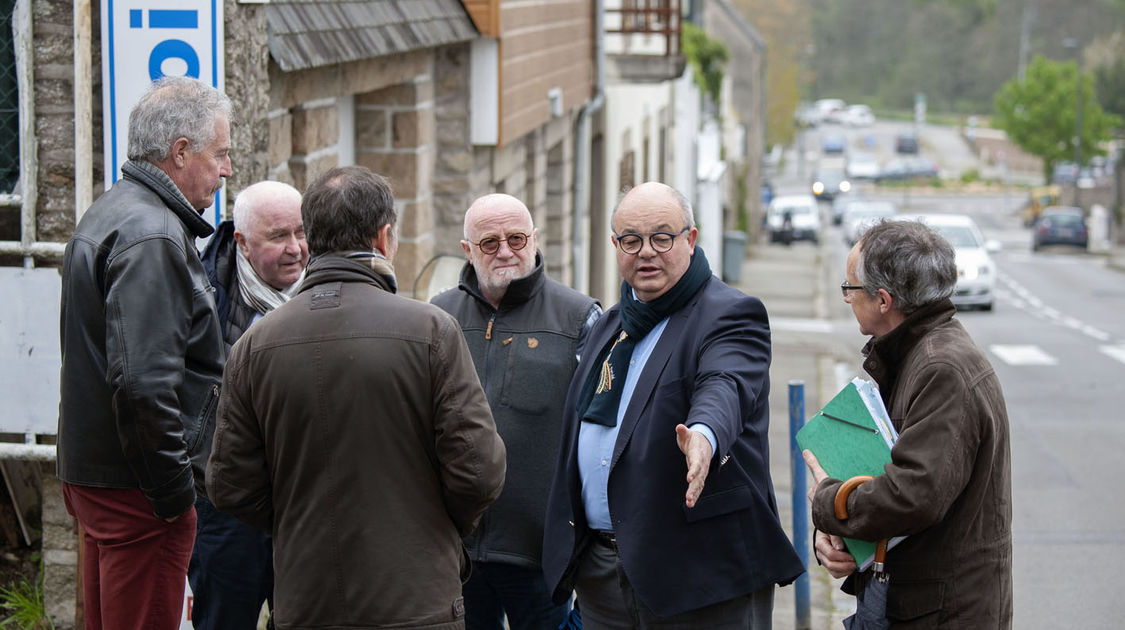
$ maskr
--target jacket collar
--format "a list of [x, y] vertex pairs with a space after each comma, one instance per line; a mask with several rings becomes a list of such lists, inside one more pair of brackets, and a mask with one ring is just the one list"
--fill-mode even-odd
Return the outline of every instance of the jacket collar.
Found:
[[867, 358], [864, 363], [864, 368], [878, 383], [881, 390], [889, 394], [892, 389], [902, 363], [922, 338], [937, 327], [949, 322], [957, 310], [948, 298], [924, 306], [907, 316], [905, 320], [892, 330], [881, 336], [871, 338], [861, 351]]
[[165, 204], [184, 224], [187, 229], [197, 238], [209, 237], [214, 231], [212, 225], [201, 217], [201, 211], [194, 208], [187, 200], [169, 176], [157, 166], [145, 161], [128, 160], [122, 167], [122, 177], [133, 180], [150, 189], [158, 195]]
[[[537, 251], [535, 261], [535, 267], [528, 275], [511, 281], [501, 301], [499, 310], [503, 311], [512, 309], [529, 301], [533, 296], [537, 294], [545, 281], [545, 276], [541, 254]], [[491, 305], [481, 292], [477, 275], [471, 262], [467, 262], [461, 272], [459, 289], [465, 292], [490, 310], [494, 310]]]
[[320, 284], [331, 282], [362, 282], [370, 284], [390, 293], [395, 293], [396, 287], [394, 276], [375, 271], [366, 259], [353, 259], [344, 257], [350, 252], [335, 252], [318, 256], [311, 261], [306, 269], [306, 274], [298, 293], [303, 293]]

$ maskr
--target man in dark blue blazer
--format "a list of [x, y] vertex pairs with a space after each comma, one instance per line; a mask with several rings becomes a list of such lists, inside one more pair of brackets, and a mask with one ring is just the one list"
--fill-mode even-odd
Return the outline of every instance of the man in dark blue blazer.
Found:
[[791, 583], [804, 569], [780, 524], [769, 471], [768, 414], [770, 339], [767, 314], [761, 302], [728, 286], [712, 275], [702, 250], [695, 247], [697, 235], [689, 202], [672, 187], [650, 182], [630, 190], [613, 213], [614, 244], [623, 281], [620, 300], [593, 328], [567, 397], [562, 444], [548, 504], [543, 560], [545, 578], [557, 601], [564, 599], [575, 589], [585, 628], [728, 628], [741, 630], [771, 627], [774, 585]]

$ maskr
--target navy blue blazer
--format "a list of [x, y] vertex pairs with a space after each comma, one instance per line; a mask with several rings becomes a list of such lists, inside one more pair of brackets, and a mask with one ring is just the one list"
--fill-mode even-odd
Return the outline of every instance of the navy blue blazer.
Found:
[[[612, 458], [608, 486], [608, 500], [621, 563], [639, 599], [657, 615], [668, 616], [729, 600], [775, 584], [789, 584], [805, 571], [779, 521], [769, 468], [768, 421], [769, 368], [771, 357], [768, 318], [763, 304], [712, 277], [687, 306], [673, 314], [642, 372], [623, 419]], [[571, 594], [577, 565], [590, 541], [576, 457], [579, 425], [574, 405], [599, 352], [617, 329], [621, 305], [615, 305], [596, 323], [568, 392], [559, 457], [549, 497], [544, 536], [543, 569], [548, 586], [559, 603]], [[702, 494], [693, 509], [685, 506], [687, 466], [676, 440], [675, 425], [702, 422], [714, 431], [718, 444]]]

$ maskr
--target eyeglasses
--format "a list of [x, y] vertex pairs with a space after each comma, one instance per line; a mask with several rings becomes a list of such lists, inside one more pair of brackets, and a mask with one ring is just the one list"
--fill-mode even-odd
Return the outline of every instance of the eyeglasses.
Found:
[[484, 253], [489, 255], [494, 254], [498, 251], [501, 243], [506, 242], [512, 251], [522, 250], [527, 244], [531, 236], [523, 233], [513, 233], [502, 239], [491, 237], [483, 239], [476, 244], [479, 249]]
[[844, 298], [847, 298], [850, 290], [863, 290], [866, 288], [862, 285], [856, 285], [848, 284], [846, 279], [841, 283], [840, 287]]
[[[690, 227], [686, 227], [677, 233], [655, 232], [648, 235], [648, 241], [653, 250], [658, 253], [665, 253], [672, 249], [676, 237], [691, 229]], [[622, 252], [630, 255], [639, 253], [643, 247], [645, 236], [637, 233], [626, 233], [619, 235], [614, 234], [613, 239]]]

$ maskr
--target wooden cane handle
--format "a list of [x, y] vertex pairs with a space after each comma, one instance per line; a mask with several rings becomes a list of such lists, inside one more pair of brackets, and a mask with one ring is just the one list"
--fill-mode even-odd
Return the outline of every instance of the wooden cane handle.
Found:
[[852, 491], [861, 484], [871, 481], [875, 478], [869, 475], [858, 475], [847, 480], [841, 485], [836, 494], [834, 504], [835, 514], [836, 518], [842, 520], [848, 518], [847, 507], [847, 500]]

